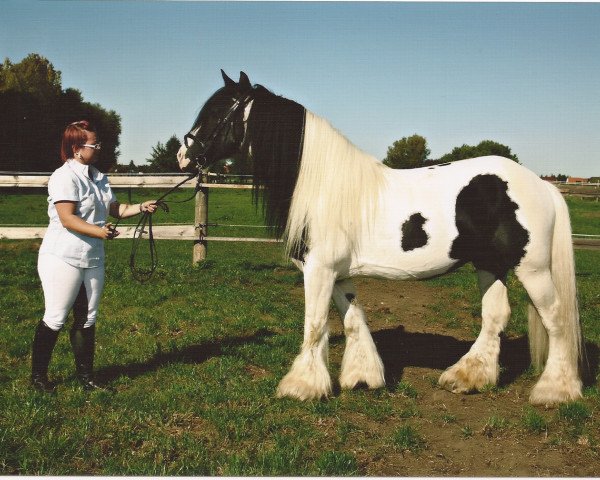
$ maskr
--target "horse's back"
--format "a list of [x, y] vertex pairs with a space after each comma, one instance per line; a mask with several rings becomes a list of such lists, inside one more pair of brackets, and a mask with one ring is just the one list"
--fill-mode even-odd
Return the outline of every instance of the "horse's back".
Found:
[[501, 275], [518, 264], [525, 255], [528, 247], [534, 244], [536, 249], [548, 241], [554, 219], [551, 195], [544, 182], [531, 171], [511, 160], [501, 157], [489, 156], [411, 170], [387, 170], [386, 189], [381, 192], [381, 198], [368, 236], [363, 239], [361, 253], [354, 259], [353, 273], [400, 278], [425, 278], [446, 272], [457, 264], [472, 262], [478, 267]]

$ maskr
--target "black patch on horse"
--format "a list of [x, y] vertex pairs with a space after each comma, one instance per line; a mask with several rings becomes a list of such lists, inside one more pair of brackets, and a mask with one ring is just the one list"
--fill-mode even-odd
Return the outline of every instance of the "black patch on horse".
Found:
[[482, 269], [495, 274], [500, 278], [513, 268], [518, 265], [525, 254], [525, 247], [529, 241], [529, 234], [518, 221], [515, 212], [520, 207], [509, 198], [507, 182], [495, 175], [488, 174], [475, 176], [459, 194], [456, 201], [456, 226], [459, 232], [451, 247], [450, 257], [465, 262], [472, 262], [477, 269]]
[[401, 246], [403, 251], [410, 251], [425, 246], [428, 241], [428, 236], [423, 227], [427, 220], [419, 213], [415, 213], [408, 218], [402, 225], [402, 235]]

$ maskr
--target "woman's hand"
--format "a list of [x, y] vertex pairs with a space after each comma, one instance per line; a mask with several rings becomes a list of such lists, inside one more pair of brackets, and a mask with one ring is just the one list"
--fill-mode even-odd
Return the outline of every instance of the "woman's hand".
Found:
[[111, 240], [115, 238], [120, 235], [120, 232], [116, 230], [116, 227], [111, 223], [107, 223], [102, 227], [101, 228], [102, 234], [101, 238], [102, 238], [106, 240]]
[[141, 213], [145, 212], [154, 213], [158, 207], [157, 203], [156, 205], [156, 200], [150, 200], [141, 203], [139, 208]]

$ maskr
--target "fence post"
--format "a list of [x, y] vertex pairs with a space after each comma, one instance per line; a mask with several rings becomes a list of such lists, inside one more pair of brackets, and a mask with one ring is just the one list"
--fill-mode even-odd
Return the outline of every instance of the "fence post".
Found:
[[[198, 239], [194, 241], [193, 254], [193, 264], [195, 265], [206, 259], [207, 251], [207, 244], [206, 237], [208, 234], [208, 211], [209, 189], [205, 186], [201, 186], [196, 193], [195, 200], [195, 227], [198, 235]], [[202, 183], [206, 183], [206, 178], [204, 174], [202, 178]]]

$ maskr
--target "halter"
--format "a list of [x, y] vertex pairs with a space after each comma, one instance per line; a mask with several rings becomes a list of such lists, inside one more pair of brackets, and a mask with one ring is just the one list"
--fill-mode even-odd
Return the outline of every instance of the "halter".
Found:
[[[141, 283], [148, 281], [152, 276], [158, 264], [158, 256], [154, 238], [153, 236], [152, 213], [146, 211], [142, 213], [141, 218], [135, 228], [133, 236], [132, 247], [130, 258], [130, 270], [134, 278]], [[184, 203], [193, 199], [201, 186], [201, 176], [202, 172], [199, 168], [198, 171], [189, 175], [183, 180], [173, 187], [160, 197], [154, 203], [167, 213], [170, 211], [167, 202], [163, 199], [182, 185], [193, 178], [197, 178], [196, 184], [192, 196], [180, 201], [172, 201], [169, 203]], [[142, 269], [136, 265], [135, 259], [140, 242], [144, 233], [148, 233], [149, 249], [151, 263], [149, 269]]]
[[205, 168], [211, 166], [213, 162], [208, 165], [207, 154], [217, 137], [234, 114], [241, 108], [245, 107], [252, 99], [252, 95], [248, 95], [242, 99], [237, 98], [225, 115], [217, 124], [210, 135], [208, 137], [205, 143], [197, 139], [195, 135], [191, 133], [187, 133], [184, 137], [184, 145], [189, 149], [188, 140], [192, 140], [195, 144], [197, 143], [200, 147], [200, 153], [190, 160], [194, 161], [199, 169]]

